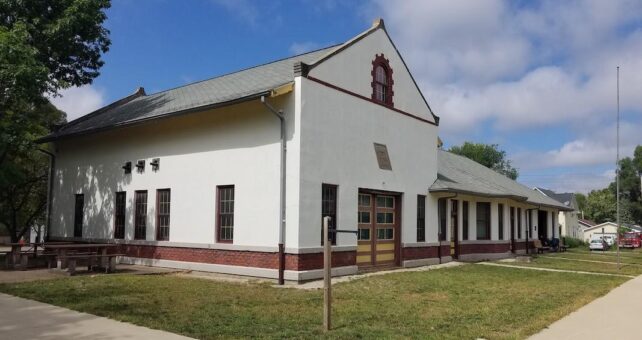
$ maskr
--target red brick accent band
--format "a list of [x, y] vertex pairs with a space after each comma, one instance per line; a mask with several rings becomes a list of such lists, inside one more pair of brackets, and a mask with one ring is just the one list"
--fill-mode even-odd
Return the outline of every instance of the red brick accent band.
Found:
[[403, 260], [410, 260], [430, 258], [434, 258], [438, 257], [438, 246], [429, 246], [425, 247], [403, 247]]
[[[241, 251], [231, 250], [174, 247], [143, 245], [134, 245], [120, 244], [115, 251], [130, 257], [165, 260], [240, 266], [274, 269], [278, 269], [278, 253], [274, 252]], [[286, 254], [286, 258], [285, 269], [298, 271], [318, 269], [323, 269], [323, 253], [310, 253], [308, 254]], [[336, 267], [356, 265], [356, 251], [345, 251], [343, 252], [335, 252], [332, 256], [332, 266]]]
[[476, 244], [459, 244], [459, 255], [470, 254], [495, 253], [505, 253], [510, 251], [510, 244], [506, 243], [500, 243], [496, 244], [490, 243], [480, 243]]

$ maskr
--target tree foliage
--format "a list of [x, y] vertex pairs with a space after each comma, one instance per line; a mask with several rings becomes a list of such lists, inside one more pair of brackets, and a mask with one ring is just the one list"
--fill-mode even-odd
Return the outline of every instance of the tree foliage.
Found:
[[[635, 150], [633, 158], [627, 157], [620, 160], [618, 169], [620, 181], [620, 220], [624, 223], [629, 223], [642, 224], [642, 192], [640, 184], [640, 176], [642, 173], [642, 146], [638, 145]], [[607, 188], [590, 192], [586, 199], [586, 204], [583, 206], [580, 202], [580, 194], [575, 194], [580, 210], [584, 212], [586, 217], [600, 223], [608, 221], [615, 222], [617, 218], [616, 207], [616, 198], [617, 186], [615, 180]]]
[[449, 149], [450, 152], [466, 157], [475, 161], [508, 177], [514, 180], [518, 178], [518, 170], [512, 166], [512, 162], [507, 159], [505, 151], [499, 149], [498, 144], [489, 144], [466, 142], [460, 146], [454, 146]]
[[35, 0], [31, 1], [19, 0], [1, 0], [0, 5], [0, 64], [0, 109], [5, 109], [20, 101], [41, 105], [45, 94], [56, 94], [60, 89], [88, 84], [99, 75], [98, 71], [103, 64], [101, 54], [107, 52], [110, 43], [108, 30], [102, 26], [106, 18], [104, 10], [110, 7], [110, 0], [59, 0], [53, 1]]
[[0, 0], [0, 223], [4, 224], [14, 241], [26, 231], [37, 219], [42, 218], [45, 206], [48, 159], [39, 149], [36, 140], [45, 135], [56, 125], [65, 122], [65, 115], [50, 104], [47, 98], [56, 95], [61, 89], [92, 83], [103, 63], [101, 55], [107, 51], [110, 44], [109, 33], [103, 26], [106, 17], [105, 10], [110, 7], [110, 0], [58, 0], [54, 1], [38, 0]]

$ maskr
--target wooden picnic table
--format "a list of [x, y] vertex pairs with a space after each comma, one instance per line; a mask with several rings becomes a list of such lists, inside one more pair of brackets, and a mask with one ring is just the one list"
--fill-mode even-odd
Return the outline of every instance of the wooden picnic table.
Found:
[[[21, 269], [26, 269], [28, 259], [26, 254], [32, 250], [36, 256], [38, 246], [44, 247], [46, 245], [60, 245], [71, 244], [74, 242], [62, 241], [54, 241], [56, 242], [38, 243], [19, 242], [0, 244], [2, 246], [11, 247], [11, 251], [7, 253], [6, 261], [5, 261], [8, 269], [13, 269], [17, 264], [21, 264]], [[23, 248], [27, 248], [27, 250], [23, 252]]]
[[102, 265], [106, 267], [106, 257], [108, 249], [113, 248], [118, 246], [117, 244], [109, 243], [75, 243], [71, 244], [44, 244], [45, 251], [51, 250], [56, 254], [57, 264], [58, 269], [67, 269], [67, 255], [70, 251], [83, 250], [90, 250], [95, 249], [96, 251], [101, 253], [103, 262]]

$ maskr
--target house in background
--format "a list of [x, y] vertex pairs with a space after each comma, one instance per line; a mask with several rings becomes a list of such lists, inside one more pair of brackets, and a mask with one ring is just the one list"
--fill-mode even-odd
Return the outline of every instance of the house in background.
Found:
[[556, 200], [572, 210], [564, 211], [560, 211], [558, 220], [561, 228], [560, 234], [564, 237], [571, 237], [581, 239], [583, 236], [583, 229], [579, 223], [579, 210], [577, 201], [574, 193], [556, 193], [553, 191], [547, 189], [536, 187], [535, 190], [546, 196]]
[[376, 20], [372, 27], [345, 43], [153, 94], [142, 90], [71, 122], [40, 141], [52, 143], [55, 154], [48, 236], [52, 240], [117, 243], [122, 262], [301, 281], [322, 277], [322, 217], [331, 217], [333, 227], [357, 233], [332, 235], [333, 275], [353, 274], [360, 270], [426, 265], [458, 259], [469, 260], [505, 257], [526, 251], [534, 237], [557, 237], [558, 211], [571, 209], [472, 161], [437, 149], [439, 119], [432, 111], [380, 20]]

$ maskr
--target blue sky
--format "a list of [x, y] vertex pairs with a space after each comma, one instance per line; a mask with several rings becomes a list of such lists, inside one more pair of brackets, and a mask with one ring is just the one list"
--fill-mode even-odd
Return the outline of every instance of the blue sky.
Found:
[[325, 46], [343, 42], [369, 27], [373, 18], [383, 17], [390, 33], [432, 107], [441, 118], [440, 135], [448, 147], [466, 140], [500, 144], [520, 170], [520, 181], [530, 186], [537, 185], [560, 191], [586, 191], [607, 185], [612, 180], [615, 158], [615, 67], [621, 65], [622, 155], [630, 156], [635, 145], [642, 144], [642, 97], [638, 93], [642, 86], [642, 7], [641, 1], [508, 1], [494, 0], [464, 1], [446, 0], [424, 1], [351, 1], [316, 0], [284, 1], [207, 0], [174, 1], [167, 0], [114, 0], [106, 25], [111, 32], [112, 45], [99, 76], [91, 86], [66, 90], [53, 102], [74, 118], [131, 93], [140, 85], [152, 93]]

